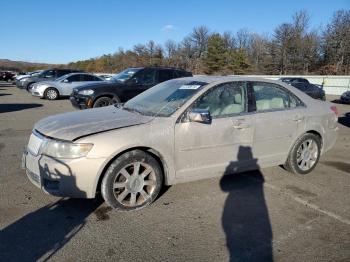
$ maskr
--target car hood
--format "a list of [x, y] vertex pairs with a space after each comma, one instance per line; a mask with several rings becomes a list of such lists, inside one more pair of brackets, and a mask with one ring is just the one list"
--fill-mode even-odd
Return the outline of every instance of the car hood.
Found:
[[145, 116], [118, 108], [112, 105], [112, 106], [86, 110], [67, 113], [51, 116], [43, 119], [35, 124], [34, 129], [46, 136], [58, 139], [72, 141], [85, 136], [110, 130], [142, 124], [152, 121], [153, 117]]
[[83, 84], [78, 86], [79, 87], [73, 88], [78, 91], [79, 91], [87, 89], [92, 89], [104, 87], [113, 86], [121, 86], [121, 84], [117, 82], [111, 81], [95, 81], [97, 82]]

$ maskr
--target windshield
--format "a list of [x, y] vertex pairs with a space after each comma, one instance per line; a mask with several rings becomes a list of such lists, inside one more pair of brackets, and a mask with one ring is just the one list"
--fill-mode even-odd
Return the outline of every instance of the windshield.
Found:
[[132, 77], [136, 72], [140, 70], [140, 68], [129, 68], [131, 69], [127, 69], [115, 75], [110, 79], [113, 81], [115, 81], [124, 82]]
[[63, 80], [68, 77], [67, 73], [66, 75], [64, 75], [60, 77], [55, 80], [56, 81], [58, 82]]
[[137, 112], [141, 114], [153, 116], [162, 116], [167, 117], [171, 115], [176, 111], [188, 100], [203, 87], [208, 83], [181, 79], [176, 79], [161, 83], [151, 88], [130, 100], [124, 105], [124, 109]]
[[31, 76], [36, 76], [41, 75], [39, 74], [43, 71], [35, 71], [28, 74]]

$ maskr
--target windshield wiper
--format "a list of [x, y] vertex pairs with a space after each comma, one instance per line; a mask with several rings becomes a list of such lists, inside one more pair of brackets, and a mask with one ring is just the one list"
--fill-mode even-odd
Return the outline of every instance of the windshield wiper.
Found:
[[140, 111], [134, 108], [130, 108], [122, 106], [124, 107], [121, 108], [127, 111], [137, 113], [141, 115], [142, 115], [144, 114]]

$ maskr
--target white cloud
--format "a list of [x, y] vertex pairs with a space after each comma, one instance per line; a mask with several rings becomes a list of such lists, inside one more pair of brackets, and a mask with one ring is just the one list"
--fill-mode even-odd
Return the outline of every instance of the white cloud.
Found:
[[166, 32], [170, 32], [174, 30], [175, 30], [175, 26], [170, 24], [166, 25], [164, 25], [161, 29], [161, 31]]

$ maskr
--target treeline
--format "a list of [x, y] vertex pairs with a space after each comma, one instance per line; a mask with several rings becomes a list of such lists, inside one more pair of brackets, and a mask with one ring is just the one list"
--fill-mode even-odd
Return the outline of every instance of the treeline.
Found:
[[69, 67], [95, 72], [117, 72], [128, 67], [147, 66], [152, 65], [178, 67], [191, 71], [195, 74], [326, 74], [333, 75], [350, 73], [350, 10], [339, 10], [334, 13], [332, 18], [323, 29], [309, 29], [309, 14], [305, 11], [300, 11], [294, 14], [290, 23], [284, 23], [276, 27], [271, 35], [262, 35], [242, 29], [235, 33], [229, 32], [220, 33], [212, 32], [205, 26], [196, 27], [180, 42], [169, 40], [162, 45], [156, 43], [152, 40], [145, 44], [137, 44], [130, 50], [119, 49], [116, 53], [105, 55], [100, 57], [68, 64]]

